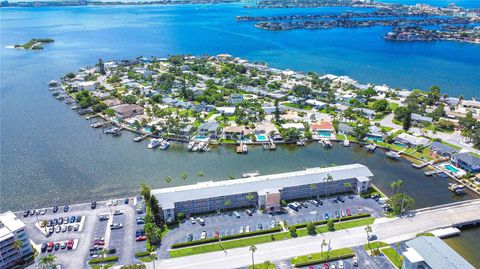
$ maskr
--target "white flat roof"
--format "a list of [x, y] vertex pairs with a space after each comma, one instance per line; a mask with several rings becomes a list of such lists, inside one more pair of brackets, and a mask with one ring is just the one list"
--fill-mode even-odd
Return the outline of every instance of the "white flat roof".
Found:
[[275, 174], [246, 178], [232, 180], [214, 181], [201, 182], [196, 184], [167, 188], [152, 190], [152, 194], [156, 196], [163, 209], [172, 208], [175, 202], [187, 201], [200, 199], [253, 192], [258, 192], [262, 193], [274, 189], [278, 190], [282, 188], [317, 183], [326, 182], [327, 175], [331, 175], [334, 181], [355, 178], [361, 182], [368, 180], [368, 178], [373, 176], [372, 172], [365, 166], [360, 164], [345, 165], [325, 168], [313, 168], [299, 171]]
[[10, 236], [11, 233], [21, 229], [25, 227], [25, 225], [22, 221], [18, 219], [16, 215], [10, 211], [7, 211], [0, 214], [0, 241], [4, 240], [5, 239]]

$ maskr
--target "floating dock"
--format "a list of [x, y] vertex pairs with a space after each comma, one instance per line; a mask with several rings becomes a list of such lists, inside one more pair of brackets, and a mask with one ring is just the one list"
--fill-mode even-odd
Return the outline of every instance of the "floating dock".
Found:
[[448, 228], [438, 229], [430, 232], [435, 236], [440, 238], [444, 238], [459, 235], [461, 231], [457, 228], [451, 227]]

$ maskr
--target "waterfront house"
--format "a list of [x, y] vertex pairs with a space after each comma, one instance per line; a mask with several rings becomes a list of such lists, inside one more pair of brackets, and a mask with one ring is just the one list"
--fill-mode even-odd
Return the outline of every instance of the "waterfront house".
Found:
[[322, 138], [327, 138], [331, 139], [335, 138], [335, 136], [334, 132], [335, 132], [332, 122], [328, 121], [319, 121], [321, 122], [313, 123], [310, 127], [311, 129], [315, 138], [321, 139]]
[[353, 127], [347, 124], [348, 123], [340, 122], [338, 125], [338, 133], [347, 134], [352, 134], [353, 132]]
[[244, 101], [244, 99], [243, 95], [239, 94], [232, 94], [230, 97], [229, 102], [234, 105], [238, 104]]
[[260, 134], [271, 135], [279, 134], [279, 132], [275, 124], [267, 122], [261, 122], [263, 123], [258, 123], [256, 124], [254, 133], [256, 134]]
[[430, 156], [435, 157], [444, 157], [451, 158], [453, 154], [457, 152], [458, 151], [454, 148], [436, 141], [430, 144]]
[[462, 106], [466, 108], [471, 108], [480, 109], [480, 101], [472, 100], [463, 100], [461, 103]]
[[219, 127], [219, 123], [215, 122], [208, 122], [203, 124], [198, 127], [198, 132], [200, 136], [203, 136], [208, 137], [211, 139], [217, 139], [220, 135]]
[[453, 154], [451, 158], [451, 162], [458, 167], [462, 168], [462, 169], [468, 171], [466, 172], [475, 173], [480, 172], [480, 158], [476, 156], [469, 152], [463, 152], [461, 153], [457, 153]]
[[474, 269], [474, 267], [470, 264], [461, 256], [439, 238], [435, 236], [421, 236], [406, 242], [406, 250], [402, 253], [404, 258], [401, 269], [425, 269], [423, 268], [440, 269], [446, 268], [453, 269]]
[[121, 118], [123, 119], [132, 117], [138, 115], [142, 115], [144, 112], [144, 108], [138, 105], [134, 104], [120, 104], [122, 105], [113, 106], [112, 108], [115, 112], [116, 117]]
[[422, 122], [432, 123], [433, 121], [433, 119], [431, 117], [425, 116], [418, 114], [412, 113], [411, 116], [412, 121], [419, 123]]
[[188, 125], [179, 130], [178, 135], [179, 138], [185, 140], [190, 140], [191, 137], [194, 131], [194, 129], [192, 125]]
[[395, 139], [396, 142], [404, 144], [410, 147], [420, 146], [424, 146], [428, 144], [429, 143], [429, 139], [423, 137], [419, 137], [411, 135], [407, 133], [400, 133]]
[[281, 125], [281, 128], [286, 129], [288, 129], [293, 128], [298, 130], [302, 132], [306, 131], [305, 130], [305, 128], [304, 124], [300, 123], [285, 123]]
[[373, 126], [369, 126], [369, 131], [367, 135], [367, 140], [370, 140], [378, 142], [383, 142], [383, 138], [384, 134], [383, 134], [381, 129], [379, 127], [372, 125]]
[[374, 86], [373, 89], [379, 94], [384, 94], [388, 93], [391, 89], [387, 86], [386, 85], [380, 86], [376, 85], [378, 86]]
[[241, 140], [247, 135], [251, 133], [251, 131], [248, 127], [244, 126], [227, 126], [229, 127], [225, 127], [223, 131], [225, 139], [232, 140]]

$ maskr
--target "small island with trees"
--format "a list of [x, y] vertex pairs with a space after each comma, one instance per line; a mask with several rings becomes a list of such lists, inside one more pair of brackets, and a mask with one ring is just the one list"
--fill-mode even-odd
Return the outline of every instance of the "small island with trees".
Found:
[[35, 50], [43, 50], [44, 48], [43, 44], [53, 43], [54, 41], [54, 39], [48, 38], [35, 38], [30, 40], [26, 43], [21, 45], [20, 44], [16, 44], [15, 43], [14, 48], [20, 49]]

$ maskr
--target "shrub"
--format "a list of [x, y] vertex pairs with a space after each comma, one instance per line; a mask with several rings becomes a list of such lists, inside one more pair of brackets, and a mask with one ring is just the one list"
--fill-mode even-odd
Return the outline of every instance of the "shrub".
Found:
[[148, 251], [142, 251], [144, 252], [139, 252], [135, 253], [135, 257], [144, 257], [150, 255], [150, 252]]
[[132, 264], [130, 265], [124, 265], [119, 268], [121, 269], [146, 269], [146, 265], [144, 264]]
[[107, 256], [109, 257], [101, 258], [94, 258], [92, 259], [87, 263], [91, 264], [95, 264], [107, 262], [114, 262], [118, 261], [119, 258], [116, 256]]
[[329, 231], [334, 231], [334, 229], [335, 231], [334, 224], [333, 220], [330, 220], [327, 222], [327, 226]]
[[180, 221], [184, 220], [186, 217], [186, 216], [184, 212], [179, 212], [177, 215], [177, 219]]
[[316, 233], [315, 225], [311, 222], [309, 223], [308, 223], [306, 227], [309, 234], [311, 234], [311, 235]]
[[296, 237], [297, 236], [296, 231], [297, 233], [297, 228], [295, 226], [291, 226], [288, 228], [290, 233], [292, 237]]
[[[342, 220], [343, 221], [353, 220], [368, 217], [372, 216], [371, 215], [370, 213], [363, 213], [356, 215], [343, 217]], [[315, 226], [327, 224], [328, 221], [324, 220], [322, 220], [318, 221], [312, 222]], [[298, 229], [301, 228], [305, 228], [307, 225], [307, 223], [303, 223], [299, 224], [292, 225], [290, 226], [294, 226]], [[330, 219], [334, 222], [338, 222], [340, 220], [336, 219]]]

